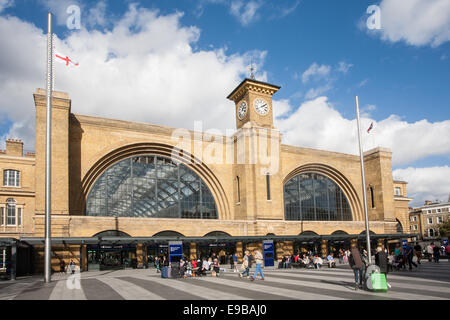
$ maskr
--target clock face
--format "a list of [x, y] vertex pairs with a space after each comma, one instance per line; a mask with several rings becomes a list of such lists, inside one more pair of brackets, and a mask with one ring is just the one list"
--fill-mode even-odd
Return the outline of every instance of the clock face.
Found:
[[243, 119], [247, 111], [247, 105], [245, 101], [243, 101], [239, 104], [238, 111], [238, 117], [241, 121]]
[[265, 115], [268, 113], [269, 109], [268, 103], [264, 100], [259, 98], [254, 100], [254, 106], [257, 113], [261, 115]]

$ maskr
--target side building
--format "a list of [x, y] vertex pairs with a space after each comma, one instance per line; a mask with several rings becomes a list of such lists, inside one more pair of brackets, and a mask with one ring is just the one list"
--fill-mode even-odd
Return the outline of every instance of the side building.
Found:
[[410, 220], [410, 229], [412, 233], [419, 233], [419, 239], [425, 241], [431, 241], [436, 240], [440, 237], [439, 230], [439, 224], [446, 222], [450, 219], [450, 202], [444, 202], [440, 203], [429, 201], [425, 201], [424, 206], [416, 208], [410, 210], [409, 214]]

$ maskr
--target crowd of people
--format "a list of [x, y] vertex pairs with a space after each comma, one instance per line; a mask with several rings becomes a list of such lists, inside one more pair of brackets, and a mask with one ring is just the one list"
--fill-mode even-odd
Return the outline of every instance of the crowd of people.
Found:
[[[305, 253], [298, 253], [295, 255], [289, 256], [291, 255], [285, 255], [282, 260], [279, 264], [279, 268], [289, 268], [294, 267], [314, 269], [320, 269], [324, 265], [324, 261], [321, 256], [317, 254], [312, 254], [314, 252], [310, 251]], [[336, 266], [336, 262], [333, 253], [331, 253], [325, 258], [325, 263], [331, 268]]]
[[[219, 277], [221, 272], [226, 270], [222, 267], [216, 254], [212, 252], [209, 258], [205, 257], [201, 259], [192, 259], [182, 258], [176, 263], [170, 263], [167, 256], [156, 257], [154, 263], [157, 273], [162, 272], [162, 269], [171, 266], [172, 277], [180, 277], [184, 278], [191, 277], [198, 277], [205, 276], [210, 273], [214, 277]], [[245, 276], [252, 281], [256, 279], [259, 273], [261, 280], [264, 280], [264, 275], [262, 269], [264, 261], [262, 253], [258, 250], [254, 250], [252, 255], [250, 251], [246, 250], [239, 272], [238, 263], [238, 258], [235, 252], [230, 259], [231, 263], [231, 268], [233, 272], [238, 273], [241, 278]], [[250, 269], [252, 265], [254, 261], [256, 268], [254, 275], [250, 277]]]

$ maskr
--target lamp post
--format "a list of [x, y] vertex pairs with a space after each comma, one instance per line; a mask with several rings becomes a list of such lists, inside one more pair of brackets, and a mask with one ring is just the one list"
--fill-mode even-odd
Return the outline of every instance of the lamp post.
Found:
[[51, 282], [51, 129], [52, 107], [53, 76], [53, 43], [52, 20], [52, 14], [48, 12], [48, 24], [47, 47], [47, 89], [46, 96], [47, 100], [46, 107], [46, 150], [45, 173], [45, 247], [44, 280], [45, 284]]

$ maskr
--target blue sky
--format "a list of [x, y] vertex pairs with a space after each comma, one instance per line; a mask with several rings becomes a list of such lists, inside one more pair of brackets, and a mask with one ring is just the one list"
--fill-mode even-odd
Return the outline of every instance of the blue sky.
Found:
[[[133, 96], [135, 88], [157, 78], [163, 83], [181, 82], [165, 90], [187, 94], [179, 102], [175, 97], [168, 102], [149, 89], [148, 95], [136, 91], [136, 109], [124, 111], [115, 99], [103, 97], [109, 90], [90, 92], [84, 84], [88, 77], [94, 85], [106, 74], [103, 67], [111, 68], [112, 63], [103, 57], [101, 63], [72, 73], [57, 69], [56, 89], [70, 93], [73, 112], [191, 128], [194, 120], [205, 120], [205, 128], [233, 128], [233, 109], [225, 97], [248, 73], [246, 69], [252, 58], [258, 66], [257, 78], [283, 87], [274, 97], [279, 111], [276, 124], [284, 134], [284, 143], [349, 153], [356, 153], [353, 127], [355, 115], [354, 96], [358, 94], [365, 124], [376, 123], [371, 135], [364, 136], [366, 149], [377, 146], [392, 148], [394, 177], [409, 181], [410, 193], [417, 199], [412, 203], [419, 206], [426, 197], [447, 200], [450, 189], [450, 55], [450, 7], [447, 0], [417, 0], [406, 2], [398, 0], [366, 1], [357, 0], [341, 1], [247, 1], [231, 0], [141, 1], [112, 1], [0, 0], [1, 36], [7, 48], [0, 63], [0, 72], [18, 85], [0, 84], [1, 97], [10, 95], [0, 106], [0, 136], [23, 138], [26, 148], [33, 149], [34, 115], [24, 119], [22, 110], [33, 110], [32, 91], [44, 84], [45, 53], [38, 43], [45, 39], [47, 11], [52, 11], [56, 16], [56, 29], [60, 48], [80, 61], [80, 66], [90, 66], [96, 53], [112, 57], [119, 73], [140, 72], [129, 91]], [[30, 36], [37, 43], [23, 50], [40, 58], [35, 63], [43, 66], [27, 68], [15, 58], [19, 42], [28, 43]], [[66, 23], [68, 16], [66, 8], [75, 3], [81, 8], [81, 30], [68, 30]], [[381, 30], [369, 30], [366, 25], [368, 7], [375, 4], [381, 7]], [[325, 128], [321, 137], [311, 136], [307, 131], [309, 126]], [[133, 61], [133, 57], [147, 62], [148, 72], [144, 73]], [[148, 104], [149, 100], [167, 103], [167, 111]], [[202, 86], [204, 79], [208, 80], [209, 91], [194, 89]], [[114, 84], [121, 88], [119, 80], [110, 84], [110, 91], [115, 91]], [[155, 108], [153, 116], [147, 116], [148, 108]], [[134, 22], [124, 21], [127, 14], [133, 17]], [[159, 68], [153, 61], [166, 61]], [[445, 12], [436, 17], [436, 7]], [[124, 36], [117, 26], [127, 29]], [[193, 114], [187, 120], [185, 113]], [[320, 112], [328, 115], [322, 118]]]

